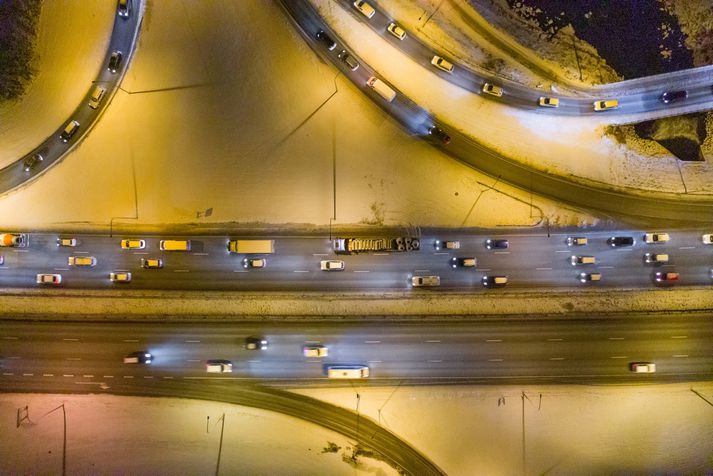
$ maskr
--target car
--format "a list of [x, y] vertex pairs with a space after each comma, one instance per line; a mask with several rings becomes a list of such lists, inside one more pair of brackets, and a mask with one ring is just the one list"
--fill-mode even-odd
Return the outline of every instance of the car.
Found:
[[629, 366], [631, 371], [637, 373], [656, 373], [656, 364], [651, 362], [632, 362]]
[[368, 19], [370, 19], [375, 15], [375, 10], [370, 4], [363, 0], [358, 0], [353, 2], [354, 7], [360, 12]]
[[349, 54], [346, 50], [342, 50], [338, 55], [338, 58], [347, 65], [351, 71], [358, 70], [359, 64], [353, 56]]
[[406, 36], [406, 31], [401, 27], [394, 22], [393, 22], [388, 25], [387, 30], [387, 31], [400, 40], [403, 40]]
[[60, 135], [60, 140], [65, 143], [66, 143], [75, 135], [79, 128], [81, 124], [76, 120], [71, 120], [63, 130]]
[[39, 164], [44, 159], [42, 155], [38, 153], [36, 153], [29, 156], [24, 159], [22, 164], [24, 172], [29, 172]]
[[57, 246], [64, 247], [76, 247], [78, 242], [75, 238], [57, 238], [56, 243]]
[[713, 234], [703, 234], [701, 238], [703, 244], [713, 244]]
[[95, 257], [91, 256], [69, 256], [68, 259], [68, 266], [87, 267], [94, 267], [97, 261]]
[[0, 265], [3, 265], [4, 263], [4, 256], [2, 255], [0, 255]]
[[591, 282], [597, 282], [601, 280], [601, 274], [599, 273], [587, 273], [583, 272], [578, 275], [580, 282], [584, 283]]
[[254, 268], [258, 269], [263, 268], [266, 266], [266, 259], [262, 258], [244, 258], [242, 262], [244, 268]]
[[100, 103], [104, 96], [106, 89], [103, 87], [97, 85], [93, 90], [88, 103], [89, 107], [93, 109], [97, 109]]
[[117, 7], [118, 15], [124, 18], [128, 18], [128, 17], [130, 13], [130, 1], [132, 0], [118, 0], [118, 5]]
[[445, 144], [449, 144], [451, 141], [451, 137], [444, 131], [438, 127], [434, 125], [429, 130], [429, 135], [430, 135], [440, 140]]
[[218, 359], [212, 359], [206, 361], [206, 372], [211, 373], [232, 373], [232, 362], [228, 360]]
[[607, 242], [610, 246], [614, 247], [635, 246], [636, 241], [633, 237], [625, 236], [616, 236], [608, 238]]
[[413, 287], [432, 287], [440, 285], [440, 276], [412, 276], [410, 282]]
[[502, 97], [503, 93], [503, 89], [501, 87], [485, 82], [482, 87], [482, 91], [487, 94], [498, 97]]
[[593, 102], [594, 111], [600, 112], [601, 111], [605, 111], [615, 109], [617, 109], [619, 106], [618, 100], [614, 99], [608, 100], [601, 100]]
[[665, 104], [673, 103], [674, 102], [687, 99], [688, 95], [687, 90], [675, 90], [673, 91], [667, 91], [663, 93], [660, 97], [661, 102]]
[[36, 283], [46, 285], [58, 285], [62, 282], [62, 278], [61, 274], [36, 274]]
[[431, 61], [432, 65], [441, 70], [448, 73], [452, 73], [454, 68], [453, 64], [438, 55], [434, 55]]
[[483, 286], [490, 287], [500, 287], [505, 286], [508, 282], [508, 276], [493, 276], [487, 275], [482, 277], [482, 282]]
[[596, 258], [593, 256], [582, 256], [572, 255], [570, 258], [570, 262], [572, 266], [581, 265], [591, 265], [596, 264]]
[[336, 42], [325, 32], [321, 30], [316, 34], [316, 38], [324, 44], [327, 49], [331, 51], [332, 50], [336, 48]]
[[120, 241], [122, 249], [143, 249], [147, 246], [145, 240], [139, 239], [124, 239]]
[[163, 260], [158, 258], [148, 258], [146, 259], [142, 258], [140, 262], [141, 263], [141, 267], [147, 269], [158, 269], [163, 267]]
[[669, 261], [669, 255], [667, 254], [663, 254], [645, 253], [643, 257], [645, 262], [648, 263], [665, 263]]
[[452, 268], [467, 267], [476, 267], [477, 263], [477, 259], [474, 257], [455, 257], [450, 259], [450, 263]]
[[136, 352], [133, 352], [127, 355], [123, 359], [123, 363], [130, 364], [150, 364], [153, 358], [151, 353], [147, 351], [140, 351]]
[[328, 357], [328, 348], [323, 345], [305, 345], [303, 348], [303, 355], [306, 357]]
[[587, 245], [589, 240], [585, 237], [567, 237], [566, 242], [567, 246], [580, 246]]
[[455, 240], [451, 241], [436, 240], [434, 243], [434, 246], [436, 250], [447, 249], [459, 249], [460, 247], [460, 242]]
[[559, 99], [554, 97], [544, 97], [544, 96], [539, 98], [538, 103], [539, 106], [544, 107], [557, 108], [559, 105]]
[[320, 269], [323, 271], [341, 271], [345, 269], [345, 262], [341, 260], [320, 260]]
[[508, 249], [509, 247], [509, 243], [507, 239], [488, 239], [485, 241], [485, 245], [487, 249]]
[[266, 350], [268, 347], [268, 341], [261, 337], [256, 337], [252, 336], [245, 339], [245, 349], [250, 350]]
[[658, 282], [666, 282], [675, 281], [679, 280], [680, 275], [676, 272], [658, 272], [656, 273], [655, 274], [655, 280]]
[[662, 243], [668, 242], [670, 239], [669, 233], [646, 233], [644, 236], [644, 241], [649, 244]]
[[111, 282], [120, 283], [126, 283], [130, 282], [132, 278], [132, 274], [129, 272], [112, 272], [109, 274], [109, 278]]
[[120, 67], [123, 57], [123, 53], [119, 50], [112, 52], [108, 65], [108, 70], [112, 73], [116, 73]]

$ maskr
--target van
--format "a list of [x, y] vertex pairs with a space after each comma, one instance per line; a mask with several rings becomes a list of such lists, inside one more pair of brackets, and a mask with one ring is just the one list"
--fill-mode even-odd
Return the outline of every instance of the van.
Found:
[[332, 365], [327, 367], [327, 377], [331, 379], [350, 379], [369, 378], [369, 367], [365, 365]]
[[191, 247], [191, 243], [190, 240], [160, 240], [160, 250], [167, 251], [190, 251]]
[[95, 86], [90, 96], [89, 107], [93, 109], [97, 109], [97, 108], [104, 96], [106, 89], [100, 86]]
[[392, 89], [385, 83], [379, 79], [373, 76], [368, 79], [366, 84], [371, 88], [384, 99], [388, 102], [392, 102], [396, 96], [396, 92]]
[[60, 135], [61, 142], [67, 143], [76, 133], [80, 125], [78, 121], [72, 120], [65, 128]]

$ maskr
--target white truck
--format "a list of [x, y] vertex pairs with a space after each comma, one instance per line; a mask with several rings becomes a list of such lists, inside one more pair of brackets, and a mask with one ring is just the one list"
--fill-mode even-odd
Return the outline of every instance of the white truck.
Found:
[[417, 251], [420, 247], [420, 242], [419, 238], [413, 237], [391, 237], [389, 238], [337, 238], [333, 240], [333, 250], [338, 254], [351, 254], [367, 252], [392, 251]]
[[0, 236], [0, 247], [26, 247], [28, 244], [28, 238], [27, 234], [17, 233], [2, 233]]
[[230, 253], [253, 254], [270, 254], [274, 253], [274, 240], [241, 239], [233, 240], [228, 241], [227, 248]]

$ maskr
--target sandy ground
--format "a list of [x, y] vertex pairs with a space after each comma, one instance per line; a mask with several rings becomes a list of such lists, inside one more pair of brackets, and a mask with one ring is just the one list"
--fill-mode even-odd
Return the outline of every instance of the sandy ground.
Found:
[[[226, 414], [219, 474], [284, 475], [316, 474], [343, 475], [395, 475], [396, 471], [383, 462], [363, 457], [359, 457], [360, 467], [355, 467], [341, 459], [343, 454], [348, 454], [352, 443], [340, 435], [294, 418], [262, 410], [219, 403], [178, 399], [131, 398], [100, 395], [58, 395], [0, 394], [0, 474], [61, 474], [62, 464], [63, 426], [62, 404], [66, 412], [67, 424], [67, 474], [215, 474], [220, 439], [221, 417]], [[28, 406], [29, 420], [16, 427], [18, 410]], [[322, 453], [331, 441], [340, 447], [340, 451]]]

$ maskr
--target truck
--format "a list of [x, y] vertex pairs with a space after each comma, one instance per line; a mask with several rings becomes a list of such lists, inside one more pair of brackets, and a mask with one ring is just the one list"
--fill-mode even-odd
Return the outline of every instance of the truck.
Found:
[[230, 253], [253, 254], [270, 254], [274, 253], [274, 240], [240, 239], [236, 240], [228, 240], [227, 248]]
[[396, 251], [417, 251], [420, 247], [420, 242], [419, 238], [413, 237], [389, 237], [387, 238], [337, 238], [333, 240], [333, 250], [338, 254], [353, 254], [367, 252]]
[[27, 234], [17, 233], [0, 233], [0, 247], [26, 247], [28, 244], [28, 238]]

